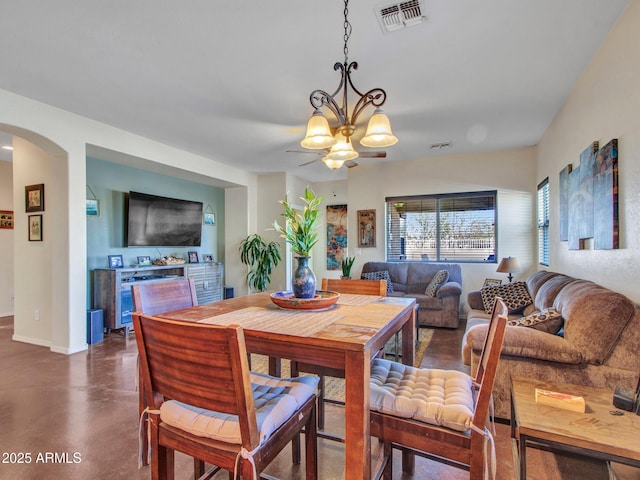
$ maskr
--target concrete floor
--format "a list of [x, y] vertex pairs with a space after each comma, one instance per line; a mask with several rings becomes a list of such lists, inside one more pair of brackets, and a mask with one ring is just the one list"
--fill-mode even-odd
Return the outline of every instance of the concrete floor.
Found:
[[[105, 338], [104, 342], [90, 346], [88, 351], [68, 356], [52, 353], [46, 348], [12, 341], [13, 317], [0, 318], [0, 442], [0, 480], [37, 479], [150, 479], [149, 467], [138, 469], [137, 393], [135, 384], [137, 352], [133, 333], [127, 338], [116, 332]], [[604, 480], [609, 478], [603, 464], [532, 450], [528, 453], [529, 480]], [[424, 367], [461, 368], [459, 349], [462, 330], [436, 330], [422, 363]], [[343, 444], [319, 439], [319, 470], [321, 479], [339, 479], [343, 477]], [[496, 441], [498, 462], [496, 479], [501, 480], [514, 479], [511, 442], [508, 425], [498, 424]], [[468, 472], [417, 458], [415, 479], [468, 479]], [[291, 465], [290, 452], [287, 448], [268, 469], [267, 473], [285, 479], [304, 479], [304, 466]], [[179, 454], [176, 458], [176, 480], [193, 479], [192, 460]], [[344, 424], [343, 408], [329, 405], [327, 430], [339, 432]], [[413, 478], [401, 474], [400, 465], [394, 469], [398, 479]], [[217, 474], [215, 479], [228, 479], [227, 474]], [[400, 463], [397, 451], [393, 461]], [[372, 444], [375, 451], [378, 443], [374, 440]]]

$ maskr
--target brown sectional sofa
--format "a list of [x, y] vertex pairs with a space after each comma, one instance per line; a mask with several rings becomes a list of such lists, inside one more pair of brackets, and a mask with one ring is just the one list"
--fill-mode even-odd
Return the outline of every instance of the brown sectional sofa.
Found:
[[[635, 388], [640, 372], [640, 307], [624, 296], [591, 282], [548, 271], [538, 271], [530, 276], [526, 282], [530, 295], [535, 302], [514, 318], [551, 307], [560, 312], [564, 320], [563, 330], [556, 335], [521, 326], [507, 327], [500, 361], [494, 387], [495, 412], [497, 417], [509, 419], [510, 415], [510, 376], [520, 376], [562, 383], [585, 385], [610, 389], [612, 393], [617, 385]], [[469, 310], [466, 329], [462, 344], [463, 361], [470, 366], [472, 373], [476, 371], [489, 317], [484, 311], [479, 290], [468, 293]]]
[[[419, 307], [418, 314], [418, 324], [423, 326], [457, 328], [459, 324], [459, 308], [462, 289], [461, 269], [459, 264], [440, 264], [421, 262], [368, 262], [363, 265], [362, 274], [383, 271], [388, 271], [393, 285], [393, 292], [387, 295], [392, 296], [407, 296], [414, 297]], [[425, 295], [426, 288], [434, 276], [440, 270], [448, 270], [449, 278], [447, 282], [439, 288], [435, 297]]]

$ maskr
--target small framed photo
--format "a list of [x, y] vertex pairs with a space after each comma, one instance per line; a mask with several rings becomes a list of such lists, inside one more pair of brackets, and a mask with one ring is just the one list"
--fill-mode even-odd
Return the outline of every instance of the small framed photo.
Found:
[[204, 225], [208, 225], [210, 226], [215, 225], [215, 214], [213, 213], [204, 213], [203, 216], [203, 223]]
[[487, 278], [484, 282], [483, 287], [484, 287], [503, 284], [501, 279], [491, 279]]
[[86, 199], [86, 215], [89, 216], [99, 216], [99, 201], [95, 199]]
[[199, 263], [198, 257], [198, 253], [194, 251], [192, 252], [188, 252], [188, 259], [189, 263]]
[[207, 262], [209, 263], [214, 262], [214, 258], [213, 254], [203, 254], [203, 262]]
[[14, 212], [12, 211], [8, 211], [0, 210], [0, 229], [13, 229], [14, 227]]
[[37, 212], [44, 211], [44, 184], [38, 184], [36, 185], [25, 186], [25, 212]]
[[112, 268], [122, 268], [123, 266], [123, 256], [121, 255], [109, 255], [108, 257], [109, 263], [109, 267]]
[[150, 256], [138, 256], [137, 258], [138, 262], [138, 266], [151, 266], [151, 260]]
[[28, 241], [43, 241], [42, 222], [42, 215], [28, 215]]

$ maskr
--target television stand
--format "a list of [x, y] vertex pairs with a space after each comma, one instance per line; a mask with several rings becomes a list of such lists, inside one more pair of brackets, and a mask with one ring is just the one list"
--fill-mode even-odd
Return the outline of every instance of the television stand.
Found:
[[93, 301], [95, 309], [102, 309], [104, 314], [104, 324], [108, 331], [113, 330], [124, 329], [127, 336], [132, 326], [133, 302], [131, 292], [131, 285], [156, 282], [163, 282], [187, 278], [193, 279], [196, 289], [196, 294], [199, 305], [223, 299], [223, 263], [199, 263], [197, 264], [188, 264], [138, 267], [110, 268], [94, 269], [93, 274]]

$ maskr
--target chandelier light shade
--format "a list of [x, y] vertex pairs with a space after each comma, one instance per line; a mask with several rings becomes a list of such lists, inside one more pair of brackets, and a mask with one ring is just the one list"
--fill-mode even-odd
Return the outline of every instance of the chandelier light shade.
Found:
[[359, 155], [353, 148], [350, 138], [346, 138], [345, 136], [340, 133], [335, 136], [336, 141], [335, 145], [332, 146], [330, 151], [325, 158], [331, 160], [338, 160], [343, 162], [348, 160], [352, 160], [358, 157]]
[[[360, 114], [370, 106], [376, 108], [368, 124], [367, 130], [360, 143], [364, 146], [371, 147], [387, 147], [395, 144], [398, 140], [392, 133], [390, 121], [380, 108], [386, 101], [386, 92], [380, 88], [375, 88], [362, 93], [355, 87], [351, 77], [353, 71], [357, 70], [358, 66], [357, 62], [348, 62], [348, 45], [352, 29], [351, 25], [348, 19], [348, 0], [344, 0], [344, 63], [338, 62], [334, 64], [334, 70], [340, 73], [341, 77], [340, 82], [335, 92], [331, 94], [323, 90], [318, 89], [311, 92], [309, 100], [315, 111], [308, 123], [305, 137], [301, 142], [302, 147], [310, 149], [324, 149], [332, 147], [327, 157], [330, 160], [347, 160], [357, 158], [358, 154], [351, 145], [351, 138], [356, 130], [356, 123]], [[323, 107], [332, 112], [337, 122], [337, 126], [332, 130], [328, 120], [322, 112]], [[356, 98], [356, 102], [351, 108], [347, 102], [350, 95]], [[343, 143], [339, 137], [345, 137]]]
[[325, 157], [323, 161], [327, 167], [333, 170], [334, 170], [338, 169], [342, 167], [344, 163], [344, 160], [336, 160]]
[[363, 146], [372, 147], [386, 147], [394, 145], [399, 140], [392, 133], [390, 122], [387, 116], [383, 112], [381, 108], [376, 108], [372, 116], [369, 121], [366, 133], [360, 142]]
[[512, 274], [521, 271], [521, 265], [516, 257], [506, 257], [501, 260], [498, 266], [496, 271], [502, 273], [508, 273], [508, 279], [511, 284], [513, 278]]
[[325, 149], [331, 147], [336, 144], [337, 141], [332, 134], [328, 121], [319, 108], [314, 113], [309, 120], [305, 138], [301, 141], [301, 145], [305, 148], [312, 149]]

